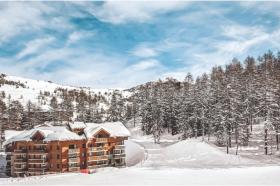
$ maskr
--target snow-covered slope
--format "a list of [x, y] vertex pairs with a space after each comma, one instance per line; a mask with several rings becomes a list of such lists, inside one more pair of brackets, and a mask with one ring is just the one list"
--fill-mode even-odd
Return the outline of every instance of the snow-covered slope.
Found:
[[[111, 97], [111, 93], [116, 90], [114, 89], [96, 89], [88, 87], [77, 87], [61, 85], [48, 81], [36, 80], [25, 78], [14, 76], [10, 76], [8, 75], [4, 77], [5, 80], [19, 83], [24, 85], [24, 87], [9, 84], [5, 84], [0, 86], [0, 92], [5, 92], [5, 99], [3, 100], [7, 101], [10, 94], [12, 100], [18, 100], [24, 106], [26, 106], [27, 102], [30, 101], [33, 103], [38, 103], [38, 97], [40, 94], [40, 92], [44, 94], [45, 92], [49, 92], [51, 96], [46, 96], [46, 103], [42, 105], [40, 105], [43, 109], [48, 110], [49, 108], [49, 102], [51, 98], [52, 95], [54, 95], [55, 90], [59, 89], [76, 90], [81, 91], [79, 90], [84, 90], [84, 92], [104, 96], [109, 103]], [[122, 90], [118, 90], [123, 96], [124, 97], [128, 97], [130, 96], [130, 92]], [[109, 106], [105, 104], [107, 103], [99, 103], [100, 107], [101, 107], [105, 109]]]
[[256, 162], [252, 160], [244, 158], [234, 155], [227, 154], [216, 147], [209, 144], [200, 140], [191, 139], [193, 140], [187, 140], [181, 141], [164, 149], [163, 151], [164, 157], [166, 162], [173, 165], [184, 166], [184, 167], [188, 166], [201, 167], [212, 166], [219, 167], [239, 165], [245, 165], [256, 164]]

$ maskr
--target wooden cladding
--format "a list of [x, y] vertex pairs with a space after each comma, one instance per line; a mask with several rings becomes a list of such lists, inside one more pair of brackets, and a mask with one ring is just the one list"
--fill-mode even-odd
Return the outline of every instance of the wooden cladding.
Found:
[[[39, 141], [27, 141], [29, 142], [21, 141], [15, 142], [10, 150], [11, 153], [7, 153], [7, 157], [10, 161], [7, 161], [7, 171], [13, 176], [36, 175], [46, 174], [60, 172], [73, 172], [78, 171], [81, 169], [92, 169], [107, 166], [125, 166], [125, 147], [123, 142], [124, 138], [117, 137], [119, 138], [106, 137], [105, 133], [95, 138], [88, 140], [82, 139], [84, 140], [55, 141], [51, 141], [47, 143], [43, 143]], [[35, 135], [38, 140], [41, 138], [39, 133]]]

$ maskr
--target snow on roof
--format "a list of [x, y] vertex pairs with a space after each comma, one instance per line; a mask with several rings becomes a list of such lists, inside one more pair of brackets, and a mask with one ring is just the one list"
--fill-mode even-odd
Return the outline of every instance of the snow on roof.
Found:
[[26, 131], [24, 131], [12, 137], [6, 141], [5, 141], [4, 145], [6, 145], [15, 141], [32, 141], [32, 138], [35, 133], [39, 131], [44, 137], [44, 140], [42, 140], [46, 142], [49, 141], [61, 141], [74, 140], [78, 140], [85, 139], [75, 133], [68, 130], [64, 127], [56, 126], [52, 126], [54, 127], [37, 127], [37, 128]]
[[71, 130], [78, 129], [83, 129], [87, 126], [86, 125], [84, 122], [80, 122], [76, 121], [74, 122], [70, 122], [69, 125]]
[[10, 130], [5, 130], [4, 133], [5, 140], [8, 140], [13, 137], [23, 132], [24, 131]]
[[108, 132], [108, 134], [109, 132], [111, 137], [126, 137], [130, 136], [130, 133], [126, 127], [120, 122], [108, 122], [99, 124], [95, 123], [86, 123], [86, 127], [87, 126], [84, 130], [85, 136], [88, 138], [92, 138], [96, 133], [102, 129]]

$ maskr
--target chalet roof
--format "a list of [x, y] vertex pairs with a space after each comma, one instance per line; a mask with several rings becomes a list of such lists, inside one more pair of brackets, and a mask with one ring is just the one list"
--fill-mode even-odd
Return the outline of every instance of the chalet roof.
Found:
[[111, 137], [126, 137], [130, 136], [130, 133], [126, 127], [120, 122], [108, 122], [99, 124], [95, 123], [86, 123], [86, 127], [84, 130], [85, 135], [87, 138], [91, 138], [99, 131], [103, 129], [109, 133]]
[[78, 140], [85, 139], [75, 133], [68, 130], [64, 127], [56, 126], [52, 126], [54, 127], [39, 127], [26, 131], [24, 131], [12, 137], [6, 141], [5, 141], [4, 145], [6, 145], [15, 141], [32, 141], [32, 138], [35, 133], [39, 131], [44, 137], [44, 140], [42, 140], [46, 142], [51, 141], [61, 141], [74, 140]]
[[74, 121], [76, 122], [71, 122], [70, 121], [69, 126], [71, 130], [80, 129], [84, 129], [86, 126], [87, 125], [83, 122]]
[[45, 142], [52, 141], [58, 141], [77, 140], [81, 140], [87, 138], [93, 138], [95, 134], [97, 134], [100, 130], [104, 130], [109, 133], [111, 137], [126, 137], [130, 136], [130, 133], [126, 127], [120, 122], [108, 122], [100, 124], [94, 123], [87, 123], [77, 122], [76, 124], [75, 122], [73, 127], [81, 126], [85, 127], [84, 129], [84, 133], [83, 135], [79, 135], [69, 130], [64, 126], [38, 126], [35, 128], [30, 130], [22, 131], [10, 132], [15, 134], [7, 134], [7, 136], [9, 136], [4, 143], [4, 145], [7, 145], [13, 142], [18, 141], [32, 141], [32, 139], [33, 135], [37, 133], [35, 132], [40, 132], [43, 136], [44, 137], [43, 141]]

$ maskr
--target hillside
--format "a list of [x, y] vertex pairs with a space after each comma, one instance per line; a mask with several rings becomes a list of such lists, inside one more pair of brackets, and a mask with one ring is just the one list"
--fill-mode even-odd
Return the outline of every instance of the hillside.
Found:
[[[4, 121], [4, 129], [25, 129], [34, 126], [22, 126], [26, 123], [39, 118], [40, 122], [44, 121], [57, 120], [61, 121], [66, 120], [79, 120], [93, 122], [100, 122], [106, 120], [113, 120], [111, 116], [114, 113], [109, 113], [113, 110], [117, 110], [118, 104], [120, 105], [121, 114], [125, 115], [124, 107], [127, 105], [127, 99], [131, 95], [128, 91], [113, 89], [96, 89], [88, 87], [76, 87], [61, 85], [48, 81], [36, 80], [2, 74], [0, 76], [0, 102], [2, 99], [5, 108], [3, 113], [8, 121]], [[9, 123], [18, 123], [19, 126], [13, 127]], [[113, 109], [109, 109], [112, 107], [116, 107]]]

